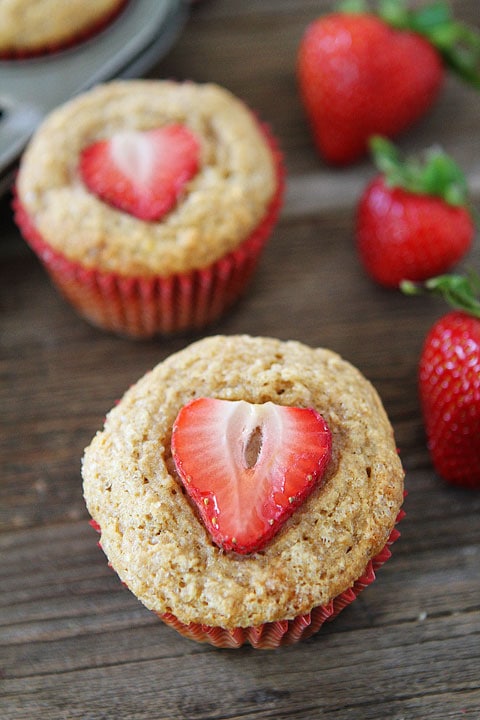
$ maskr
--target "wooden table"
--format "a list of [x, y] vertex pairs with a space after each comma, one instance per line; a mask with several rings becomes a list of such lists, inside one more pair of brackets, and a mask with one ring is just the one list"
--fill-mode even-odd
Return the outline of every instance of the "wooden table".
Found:
[[[352, 226], [355, 203], [367, 178], [375, 172], [368, 160], [346, 170], [329, 169], [314, 152], [297, 95], [294, 68], [296, 48], [307, 23], [334, 3], [318, 0], [206, 0], [194, 6], [187, 27], [173, 50], [151, 72], [149, 76], [219, 82], [247, 101], [272, 126], [284, 150], [289, 174], [284, 211], [246, 298], [208, 333], [258, 333], [332, 348], [359, 367], [378, 389], [393, 423], [406, 472], [407, 512], [393, 556], [373, 585], [335, 621], [305, 643], [270, 653], [250, 649], [223, 651], [188, 641], [163, 625], [137, 601], [108, 568], [88, 521], [81, 490], [80, 457], [108, 410], [128, 386], [159, 361], [199, 336], [136, 342], [116, 338], [89, 327], [60, 299], [12, 223], [8, 197], [0, 202], [1, 463], [0, 538], [0, 715], [3, 720], [213, 720], [221, 719], [436, 720], [480, 718], [480, 494], [447, 487], [433, 471], [426, 448], [417, 397], [416, 368], [422, 341], [433, 321], [446, 311], [437, 299], [414, 299], [376, 287], [362, 272], [353, 247]], [[480, 95], [450, 77], [431, 115], [400, 139], [405, 152], [440, 142], [464, 166], [475, 199], [480, 193]], [[454, 2], [462, 19], [477, 22], [477, 0]], [[479, 239], [463, 265], [480, 265]]]

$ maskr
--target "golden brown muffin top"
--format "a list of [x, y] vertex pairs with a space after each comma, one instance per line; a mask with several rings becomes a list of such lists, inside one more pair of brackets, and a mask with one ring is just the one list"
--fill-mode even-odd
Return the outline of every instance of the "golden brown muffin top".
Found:
[[[88, 511], [101, 528], [101, 545], [117, 574], [146, 606], [157, 613], [171, 612], [185, 623], [193, 622], [229, 628], [292, 618], [326, 603], [351, 586], [363, 573], [369, 561], [384, 548], [403, 501], [403, 472], [389, 422], [376, 391], [358, 370], [329, 350], [311, 348], [297, 342], [245, 336], [215, 336], [201, 340], [163, 361], [126, 392], [120, 403], [108, 415], [104, 429], [96, 435], [85, 453], [83, 464], [84, 490]], [[179, 409], [194, 397], [202, 396], [259, 403], [272, 401], [278, 404], [314, 408], [326, 419], [332, 434], [332, 455], [322, 487], [317, 487], [262, 550], [247, 557], [225, 552], [215, 545], [184, 492], [172, 461], [170, 446], [171, 429]]]
[[124, 0], [0, 0], [0, 52], [31, 51], [42, 50], [50, 45], [54, 46], [64, 44], [107, 17], [121, 4]]
[[[45, 241], [68, 258], [85, 266], [126, 275], [167, 275], [207, 266], [238, 246], [258, 225], [266, 213], [277, 186], [275, 164], [270, 147], [258, 122], [248, 108], [228, 91], [213, 84], [180, 83], [154, 80], [128, 80], [108, 83], [79, 96], [52, 112], [33, 137], [22, 158], [17, 185], [19, 199]], [[182, 124], [195, 134], [200, 145], [200, 169], [186, 185], [174, 208], [157, 222], [142, 221], [103, 202], [86, 188], [78, 171], [79, 155], [86, 146], [125, 130], [147, 130], [172, 124]]]

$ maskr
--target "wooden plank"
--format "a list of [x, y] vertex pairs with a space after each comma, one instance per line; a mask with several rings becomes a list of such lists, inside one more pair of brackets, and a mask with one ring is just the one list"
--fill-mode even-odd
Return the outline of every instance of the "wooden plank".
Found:
[[[480, 494], [449, 487], [434, 474], [426, 446], [417, 393], [417, 360], [427, 329], [446, 310], [438, 300], [410, 298], [378, 288], [364, 275], [355, 252], [353, 233], [356, 201], [374, 171], [368, 159], [341, 171], [326, 166], [315, 153], [297, 92], [294, 66], [299, 39], [308, 22], [334, 5], [328, 0], [205, 0], [196, 4], [179, 44], [152, 70], [149, 76], [219, 82], [241, 97], [273, 128], [284, 152], [288, 172], [285, 207], [248, 293], [235, 309], [207, 332], [246, 333], [298, 339], [311, 345], [331, 347], [360, 368], [378, 389], [394, 425], [398, 447], [407, 472], [406, 515], [391, 559], [378, 573], [377, 581], [317, 636], [294, 647], [267, 653], [249, 649], [222, 651], [188, 641], [161, 623], [133, 597], [108, 567], [88, 520], [81, 489], [80, 462], [84, 448], [124, 390], [157, 363], [202, 334], [198, 333], [137, 343], [114, 337], [88, 326], [61, 300], [13, 224], [8, 197], [0, 200], [0, 714], [1, 720], [286, 720], [456, 720], [480, 718]], [[398, 140], [406, 153], [439, 142], [464, 166], [475, 202], [480, 198], [480, 156], [477, 151], [480, 95], [450, 76], [437, 103], [428, 116]], [[462, 19], [478, 23], [478, 2], [455, 0], [452, 5]], [[480, 266], [479, 238], [462, 266]]]
[[[372, 629], [350, 633], [351, 643], [344, 644], [342, 633], [332, 633], [281, 652], [283, 673], [279, 675], [275, 655], [247, 650], [236, 652], [199, 649], [190, 660], [202, 668], [201, 681], [196, 683], [184, 654], [176, 652], [175, 641], [168, 658], [159, 653], [151, 659], [138, 657], [137, 651], [116, 645], [117, 655], [112, 665], [103, 658], [97, 667], [95, 660], [88, 668], [72, 671], [64, 666], [63, 671], [4, 681], [5, 692], [10, 701], [28, 715], [35, 716], [45, 705], [50, 709], [52, 720], [63, 717], [66, 711], [71, 718], [100, 717], [166, 718], [275, 717], [348, 717], [382, 718], [391, 707], [400, 711], [417, 706], [421, 697], [432, 695], [429, 718], [456, 717], [439, 714], [440, 708], [446, 713], [456, 711], [471, 702], [477, 688], [478, 640], [480, 625], [477, 618], [476, 626], [455, 624], [456, 633], [452, 635], [450, 619], [418, 623], [393, 629], [388, 634]], [[445, 672], [445, 665], [451, 661], [450, 651], [446, 656], [442, 637], [446, 637], [462, 673]], [[85, 687], [89, 689], [88, 700], [85, 704]]]

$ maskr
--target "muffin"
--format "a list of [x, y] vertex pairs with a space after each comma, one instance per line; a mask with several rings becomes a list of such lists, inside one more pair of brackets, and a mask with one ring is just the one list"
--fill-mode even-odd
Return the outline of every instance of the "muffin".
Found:
[[256, 266], [262, 250], [278, 216], [284, 183], [281, 156], [269, 131], [243, 103], [226, 90], [213, 84], [148, 80], [124, 80], [105, 84], [77, 97], [53, 112], [38, 130], [22, 157], [16, 187], [15, 216], [23, 235], [41, 259], [57, 287], [85, 319], [104, 329], [133, 337], [144, 337], [200, 328], [218, 318], [242, 294]]
[[[211, 336], [194, 343], [160, 363], [128, 390], [84, 453], [82, 468], [85, 501], [94, 525], [101, 534], [100, 545], [120, 578], [148, 609], [185, 636], [221, 647], [237, 647], [246, 643], [261, 649], [294, 643], [315, 633], [327, 619], [332, 619], [375, 579], [375, 572], [390, 556], [389, 545], [399, 536], [395, 526], [402, 513], [404, 475], [394, 441], [392, 428], [376, 391], [359, 371], [332, 351], [296, 342], [249, 336]], [[248, 530], [240, 543], [227, 529], [237, 522]], [[246, 451], [259, 432], [261, 437], [250, 460]]]
[[17, 0], [16, 0], [0, 0], [0, 59], [9, 59], [24, 58], [48, 54], [76, 44], [99, 32], [117, 16], [126, 4], [127, 0]]

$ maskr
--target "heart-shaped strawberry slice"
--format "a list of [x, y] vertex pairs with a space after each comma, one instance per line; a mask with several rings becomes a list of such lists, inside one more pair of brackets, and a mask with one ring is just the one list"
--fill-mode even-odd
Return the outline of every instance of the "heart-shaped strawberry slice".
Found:
[[314, 409], [282, 406], [269, 402], [262, 404], [206, 398], [192, 400], [181, 409], [174, 423], [171, 446], [176, 468], [189, 496], [195, 503], [203, 520], [215, 543], [225, 549], [244, 554], [258, 551], [273, 537], [287, 519], [319, 483], [331, 455], [331, 433], [325, 421]]
[[185, 126], [177, 124], [145, 131], [135, 131], [129, 130], [118, 132], [108, 139], [92, 143], [81, 152], [79, 166], [81, 177], [89, 190], [105, 202], [142, 220], [157, 221], [173, 207], [186, 183], [197, 173], [199, 167], [200, 145], [195, 135]]

